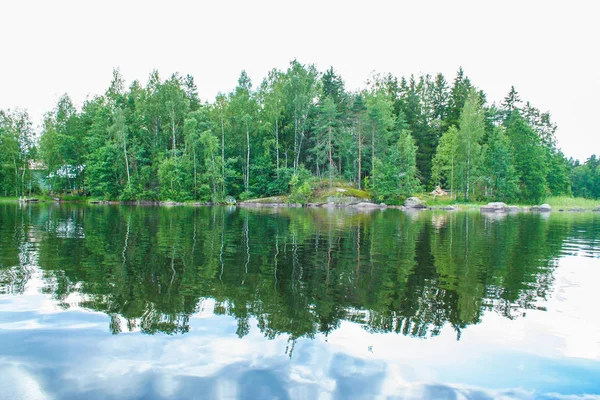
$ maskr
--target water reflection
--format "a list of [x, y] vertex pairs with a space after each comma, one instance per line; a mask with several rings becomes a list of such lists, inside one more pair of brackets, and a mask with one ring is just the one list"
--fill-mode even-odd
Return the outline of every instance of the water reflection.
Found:
[[[404, 394], [404, 398], [542, 398], [534, 391], [582, 394], [600, 392], [596, 377], [600, 374], [600, 325], [596, 319], [582, 323], [580, 311], [591, 301], [579, 286], [598, 277], [598, 262], [581, 268], [581, 260], [598, 261], [598, 216], [593, 214], [552, 214], [547, 220], [536, 214], [510, 215], [500, 220], [476, 213], [421, 212], [408, 215], [395, 210], [360, 213], [344, 210], [112, 207], [105, 206], [41, 205], [23, 208], [0, 203], [0, 294], [0, 329], [0, 377], [22, 383], [31, 393], [14, 392], [28, 398], [78, 398], [84, 394], [89, 398], [196, 398], [199, 390], [208, 398], [316, 398], [324, 392], [335, 398], [363, 398]], [[548, 318], [548, 306], [564, 314]]]
[[49, 294], [65, 309], [73, 305], [66, 300], [76, 298], [78, 306], [110, 315], [110, 331], [116, 333], [138, 329], [145, 333], [188, 333], [190, 316], [201, 310], [204, 299], [215, 299], [214, 313], [236, 317], [238, 337], [246, 336], [251, 328], [248, 320], [255, 317], [259, 329], [268, 339], [284, 334], [293, 339], [331, 333], [345, 320], [362, 324], [369, 332], [393, 332], [424, 338], [438, 335], [445, 325], [452, 326], [458, 338], [465, 327], [480, 322], [482, 314], [490, 309], [510, 320], [524, 315], [528, 310], [541, 308], [552, 287], [556, 259], [566, 252], [596, 257], [597, 228], [595, 216], [557, 216], [545, 221], [536, 214], [512, 216], [500, 221], [475, 213], [417, 213], [409, 216], [394, 210], [366, 214], [343, 210], [300, 210], [296, 209], [236, 210], [224, 208], [178, 208], [39, 206], [17, 210], [11, 205], [3, 205], [0, 211], [2, 220], [0, 287], [3, 293], [22, 294], [34, 266], [42, 270], [43, 292]]

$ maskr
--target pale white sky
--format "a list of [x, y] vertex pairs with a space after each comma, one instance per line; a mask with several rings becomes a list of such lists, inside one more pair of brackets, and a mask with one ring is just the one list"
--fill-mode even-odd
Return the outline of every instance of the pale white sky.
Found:
[[392, 73], [396, 76], [442, 72], [450, 83], [461, 65], [473, 82], [488, 94], [488, 100], [500, 102], [513, 84], [522, 97], [543, 111], [549, 110], [558, 126], [558, 142], [566, 155], [584, 160], [593, 153], [600, 154], [600, 129], [595, 121], [600, 104], [600, 58], [598, 54], [600, 2], [596, 1], [373, 1], [189, 1], [54, 1], [0, 0], [0, 37], [2, 41], [2, 55], [0, 59], [0, 108], [27, 108], [37, 123], [45, 112], [53, 108], [60, 95], [67, 92], [78, 106], [88, 96], [103, 93], [109, 84], [113, 67], [119, 67], [128, 83], [137, 78], [145, 83], [150, 71], [156, 68], [164, 78], [177, 71], [195, 76], [201, 98], [211, 100], [218, 91], [229, 91], [234, 87], [241, 70], [245, 68], [256, 85], [274, 67], [284, 69], [293, 57], [304, 63], [314, 63], [321, 71], [333, 65], [351, 89], [362, 86], [372, 71]]

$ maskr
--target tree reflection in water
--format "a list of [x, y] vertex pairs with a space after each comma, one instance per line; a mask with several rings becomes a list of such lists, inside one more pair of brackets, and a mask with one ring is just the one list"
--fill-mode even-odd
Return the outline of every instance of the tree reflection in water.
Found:
[[541, 308], [552, 287], [556, 258], [565, 250], [564, 241], [575, 236], [594, 244], [597, 232], [595, 215], [553, 215], [546, 219], [537, 214], [512, 215], [499, 219], [476, 213], [405, 213], [395, 210], [364, 212], [318, 209], [239, 209], [220, 207], [152, 207], [45, 205], [21, 207], [5, 203], [0, 206], [0, 293], [22, 294], [34, 269], [42, 272], [43, 290], [65, 309], [74, 304], [109, 315], [111, 333], [139, 329], [145, 333], [179, 334], [188, 332], [190, 316], [201, 312], [208, 299], [214, 300], [214, 313], [235, 317], [239, 338], [248, 334], [254, 322], [268, 339], [287, 334], [290, 340], [287, 352], [291, 355], [295, 339], [333, 332], [343, 320], [357, 322], [370, 332], [393, 332], [424, 338], [439, 335], [444, 326], [452, 325], [459, 340], [462, 330], [481, 321], [483, 314], [489, 310], [511, 319], [523, 317], [529, 309]]

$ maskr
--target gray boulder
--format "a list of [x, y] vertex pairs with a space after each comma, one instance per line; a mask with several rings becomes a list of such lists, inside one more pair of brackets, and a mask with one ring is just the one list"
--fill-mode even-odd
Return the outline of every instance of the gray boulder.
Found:
[[407, 208], [422, 209], [427, 208], [427, 207], [424, 202], [420, 199], [416, 197], [410, 197], [405, 200], [404, 205]]
[[597, 206], [592, 210], [595, 212], [600, 212], [600, 205], [598, 206]]
[[505, 203], [501, 202], [491, 202], [486, 205], [481, 207], [480, 210], [482, 212], [508, 212], [509, 208]]
[[508, 206], [508, 211], [512, 213], [517, 213], [521, 211], [520, 207], [516, 206]]
[[360, 203], [353, 204], [352, 207], [357, 208], [379, 208], [379, 205], [375, 204], [376, 203], [364, 202], [358, 202]]
[[405, 210], [405, 207], [401, 205], [391, 205], [387, 207], [390, 207], [388, 208], [394, 209]]
[[542, 212], [549, 212], [553, 209], [552, 208], [548, 203], [547, 205], [546, 203], [539, 206], [539, 211]]
[[454, 211], [456, 208], [453, 206], [443, 206], [438, 209], [442, 210], [449, 211]]

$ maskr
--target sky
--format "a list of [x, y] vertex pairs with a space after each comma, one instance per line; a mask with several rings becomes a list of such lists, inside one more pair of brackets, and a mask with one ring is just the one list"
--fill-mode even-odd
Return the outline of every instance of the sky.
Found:
[[361, 88], [373, 71], [401, 76], [443, 73], [451, 83], [460, 65], [474, 84], [487, 93], [488, 101], [500, 103], [513, 84], [522, 98], [541, 110], [550, 112], [558, 127], [558, 144], [566, 155], [583, 161], [592, 154], [600, 154], [600, 129], [595, 121], [600, 102], [600, 57], [598, 53], [600, 1], [521, 1], [350, 1], [250, 1], [88, 1], [2, 0], [0, 4], [0, 37], [2, 41], [2, 55], [0, 59], [0, 109], [26, 108], [35, 122], [40, 123], [44, 113], [52, 109], [61, 95], [67, 92], [76, 105], [81, 105], [86, 98], [103, 93], [110, 83], [113, 68], [118, 67], [128, 83], [136, 78], [144, 83], [152, 70], [157, 69], [165, 79], [175, 72], [194, 75], [201, 99], [211, 101], [218, 92], [229, 92], [234, 88], [241, 70], [245, 69], [256, 85], [273, 68], [285, 69], [293, 59], [314, 64], [322, 71], [331, 66], [341, 75], [349, 89]]

